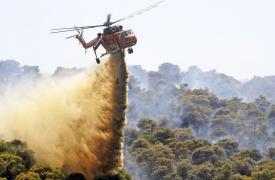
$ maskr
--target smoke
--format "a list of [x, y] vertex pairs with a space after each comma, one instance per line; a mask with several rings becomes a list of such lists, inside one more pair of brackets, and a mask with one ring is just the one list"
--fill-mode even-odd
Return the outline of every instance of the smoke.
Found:
[[[212, 93], [218, 96], [219, 98], [228, 99], [235, 97], [240, 97], [246, 102], [252, 102], [261, 95], [266, 97], [273, 103], [275, 103], [275, 95], [274, 91], [275, 87], [275, 76], [255, 77], [247, 81], [243, 82], [225, 74], [217, 72], [214, 70], [206, 71], [202, 71], [199, 67], [195, 66], [189, 67], [187, 71], [184, 71], [176, 65], [169, 63], [164, 63], [159, 66], [158, 71], [148, 71], [144, 70], [141, 66], [129, 66], [129, 74], [135, 78], [139, 83], [141, 88], [149, 91], [154, 90], [154, 86], [159, 80], [163, 80], [172, 83], [176, 86], [183, 84], [188, 84], [188, 87], [192, 89], [208, 89]], [[129, 100], [129, 101], [131, 105], [131, 100]]]
[[56, 79], [48, 78], [41, 79], [35, 86], [17, 86], [17, 88], [8, 91], [0, 99], [0, 129], [1, 137], [7, 139], [20, 139], [27, 142], [29, 147], [35, 152], [35, 156], [38, 161], [45, 162], [64, 169], [67, 173], [74, 172], [80, 172], [86, 175], [90, 179], [96, 175], [100, 175], [114, 171], [122, 165], [122, 153], [123, 129], [125, 125], [125, 116], [127, 92], [126, 88], [128, 75], [125, 62], [122, 54], [118, 53], [103, 60], [102, 64], [95, 69], [91, 69], [68, 78], [60, 78]]

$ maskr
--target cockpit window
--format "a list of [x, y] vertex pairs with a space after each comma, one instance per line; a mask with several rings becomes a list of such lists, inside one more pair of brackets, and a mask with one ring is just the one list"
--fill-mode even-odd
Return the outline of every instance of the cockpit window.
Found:
[[128, 33], [129, 32], [125, 31], [121, 33], [121, 39], [125, 41], [127, 40]]
[[134, 34], [132, 30], [128, 30], [127, 32], [129, 36], [130, 35]]

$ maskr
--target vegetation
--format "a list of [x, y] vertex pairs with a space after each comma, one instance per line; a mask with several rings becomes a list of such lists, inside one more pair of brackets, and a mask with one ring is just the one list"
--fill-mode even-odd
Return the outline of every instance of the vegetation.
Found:
[[[34, 153], [28, 149], [26, 143], [19, 140], [14, 140], [10, 142], [2, 140], [0, 140], [0, 180], [66, 180], [85, 180], [85, 178], [82, 174], [78, 173], [73, 173], [66, 176], [66, 175], [61, 169], [52, 167], [48, 164], [42, 163], [36, 163], [34, 157], [33, 158]], [[131, 180], [131, 178], [124, 169], [120, 169], [117, 174], [111, 175], [100, 176], [95, 178], [95, 180]]]
[[[185, 128], [170, 128], [159, 125], [151, 119], [146, 119], [142, 118], [138, 123], [139, 130], [131, 129], [127, 129], [126, 134], [126, 139], [131, 159], [132, 162], [126, 161], [126, 166], [136, 163], [141, 169], [142, 173], [146, 174], [147, 179], [158, 180], [184, 179], [197, 180], [227, 180], [240, 179], [263, 180], [267, 180], [275, 178], [275, 162], [273, 159], [272, 161], [274, 148], [269, 149], [267, 156], [263, 155], [259, 150], [251, 148], [243, 149], [238, 149], [238, 143], [230, 139], [221, 139], [214, 143], [211, 143], [204, 139], [196, 139], [191, 129]], [[133, 169], [129, 168], [129, 172], [134, 174]], [[264, 161], [260, 161], [264, 158]]]
[[[168, 67], [167, 63], [159, 72], [142, 72], [135, 69], [134, 73], [138, 76], [144, 76], [145, 81], [139, 82], [137, 78], [130, 76], [129, 87], [129, 100], [128, 117], [130, 128], [126, 130], [125, 136], [126, 148], [126, 166], [128, 171], [138, 179], [221, 179], [270, 179], [274, 178], [272, 169], [262, 165], [270, 161], [274, 163], [275, 157], [275, 106], [270, 100], [263, 96], [260, 96], [253, 101], [249, 102], [237, 97], [233, 97], [229, 99], [221, 99], [206, 89], [191, 89], [176, 78], [180, 73], [174, 66]], [[168, 73], [163, 72], [166, 67], [174, 69]]]
[[124, 169], [120, 169], [117, 174], [113, 174], [101, 176], [97, 176], [93, 179], [96, 180], [131, 180], [131, 178], [128, 174]]
[[[190, 68], [187, 72], [182, 72], [178, 66], [166, 63], [160, 66], [159, 71], [147, 72], [140, 68], [130, 67], [130, 74], [129, 83], [129, 105], [127, 115], [130, 128], [126, 129], [125, 136], [126, 167], [130, 174], [143, 180], [183, 180], [275, 180], [275, 104], [274, 77], [255, 78], [246, 83], [241, 83], [230, 77], [212, 71], [204, 72], [195, 67]], [[25, 143], [18, 140], [8, 142], [0, 139], [0, 180], [8, 180], [12, 179], [23, 180], [57, 179], [76, 180], [86, 180], [82, 174], [74, 173], [66, 176], [60, 169], [54, 168], [49, 165], [36, 163], [32, 151], [28, 149]], [[27, 77], [35, 80], [41, 77], [38, 67], [22, 66], [14, 61], [0, 62], [0, 93], [5, 91], [6, 84], [20, 81], [16, 77], [23, 79]], [[123, 169], [116, 174], [97, 176], [96, 180], [118, 179], [123, 180], [130, 180], [129, 176]], [[59, 68], [53, 76], [58, 77], [75, 73], [76, 69], [67, 69]], [[207, 89], [188, 89], [193, 88], [209, 88]]]
[[38, 180], [49, 179], [58, 180], [65, 179], [65, 175], [61, 170], [54, 168], [50, 167], [50, 165], [44, 164], [36, 164], [35, 160], [33, 156], [34, 153], [28, 149], [26, 143], [19, 140], [14, 140], [10, 142], [2, 140], [0, 140], [0, 178], [8, 180], [16, 179], [17, 180]]
[[[260, 96], [251, 102], [244, 102], [241, 98], [235, 97], [228, 99], [221, 99], [206, 89], [189, 89], [186, 84], [176, 84], [173, 80], [168, 81], [166, 75], [159, 72], [147, 73], [148, 87], [142, 89], [141, 84], [135, 77], [130, 77], [129, 86], [129, 99], [128, 118], [130, 127], [134, 128], [138, 128], [142, 131], [146, 131], [148, 136], [152, 134], [156, 127], [151, 121], [147, 123], [148, 119], [154, 119], [160, 126], [172, 128], [188, 128], [193, 131], [195, 137], [202, 137], [210, 141], [217, 141], [221, 139], [233, 139], [238, 143], [240, 147], [253, 148], [263, 151], [270, 147], [275, 146], [275, 105], [264, 96]], [[141, 121], [137, 120], [144, 119]]]

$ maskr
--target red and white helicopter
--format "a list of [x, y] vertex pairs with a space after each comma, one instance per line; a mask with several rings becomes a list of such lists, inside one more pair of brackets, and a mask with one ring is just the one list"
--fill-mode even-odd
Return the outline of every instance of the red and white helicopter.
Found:
[[[163, 0], [136, 12], [128, 16], [115, 21], [111, 22], [111, 14], [107, 14], [107, 20], [104, 24], [91, 26], [77, 26], [68, 28], [64, 28], [52, 29], [52, 33], [61, 33], [66, 32], [77, 31], [78, 33], [79, 34], [75, 35], [67, 37], [67, 38], [71, 38], [73, 37], [79, 40], [79, 41], [85, 49], [91, 48], [92, 47], [94, 51], [96, 57], [96, 61], [99, 65], [100, 61], [100, 60], [97, 55], [96, 51], [101, 44], [107, 52], [103, 53], [100, 57], [120, 51], [124, 52], [126, 48], [129, 54], [133, 53], [133, 51], [132, 47], [137, 43], [137, 39], [135, 35], [132, 30], [124, 30], [122, 25], [113, 25], [119, 22], [133, 17], [137, 15], [141, 14], [154, 8], [164, 1], [165, 0]], [[87, 43], [85, 41], [82, 35], [83, 35], [83, 30], [87, 29], [96, 28], [98, 27], [106, 27], [103, 29], [103, 33], [98, 33], [96, 38]]]

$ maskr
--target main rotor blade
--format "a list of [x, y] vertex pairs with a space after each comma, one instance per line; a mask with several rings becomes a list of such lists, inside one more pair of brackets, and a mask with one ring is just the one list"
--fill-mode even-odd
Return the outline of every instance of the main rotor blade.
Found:
[[[94, 28], [94, 26], [82, 26], [84, 27], [80, 27], [70, 28], [64, 29], [60, 28], [60, 30], [54, 30], [50, 33], [52, 34], [66, 32], [76, 31], [81, 30], [87, 29]], [[104, 25], [99, 25], [101, 26], [97, 26], [97, 27], [106, 26]]]
[[58, 33], [69, 32], [77, 30], [78, 29], [67, 29], [69, 30], [64, 30], [54, 31], [50, 32], [50, 34], [54, 34]]
[[72, 30], [73, 28], [73, 30], [77, 29], [81, 30], [79, 29], [87, 28], [85, 29], [89, 28], [93, 28], [105, 26], [103, 25], [96, 25], [94, 26], [80, 26], [76, 27], [78, 26], [74, 27], [69, 27], [61, 28], [51, 29], [52, 31], [65, 30]]
[[121, 21], [131, 18], [137, 15], [139, 15], [152, 9], [155, 8], [160, 4], [166, 0], [162, 0], [145, 8], [140, 10], [125, 17], [110, 23], [110, 25], [114, 24]]

